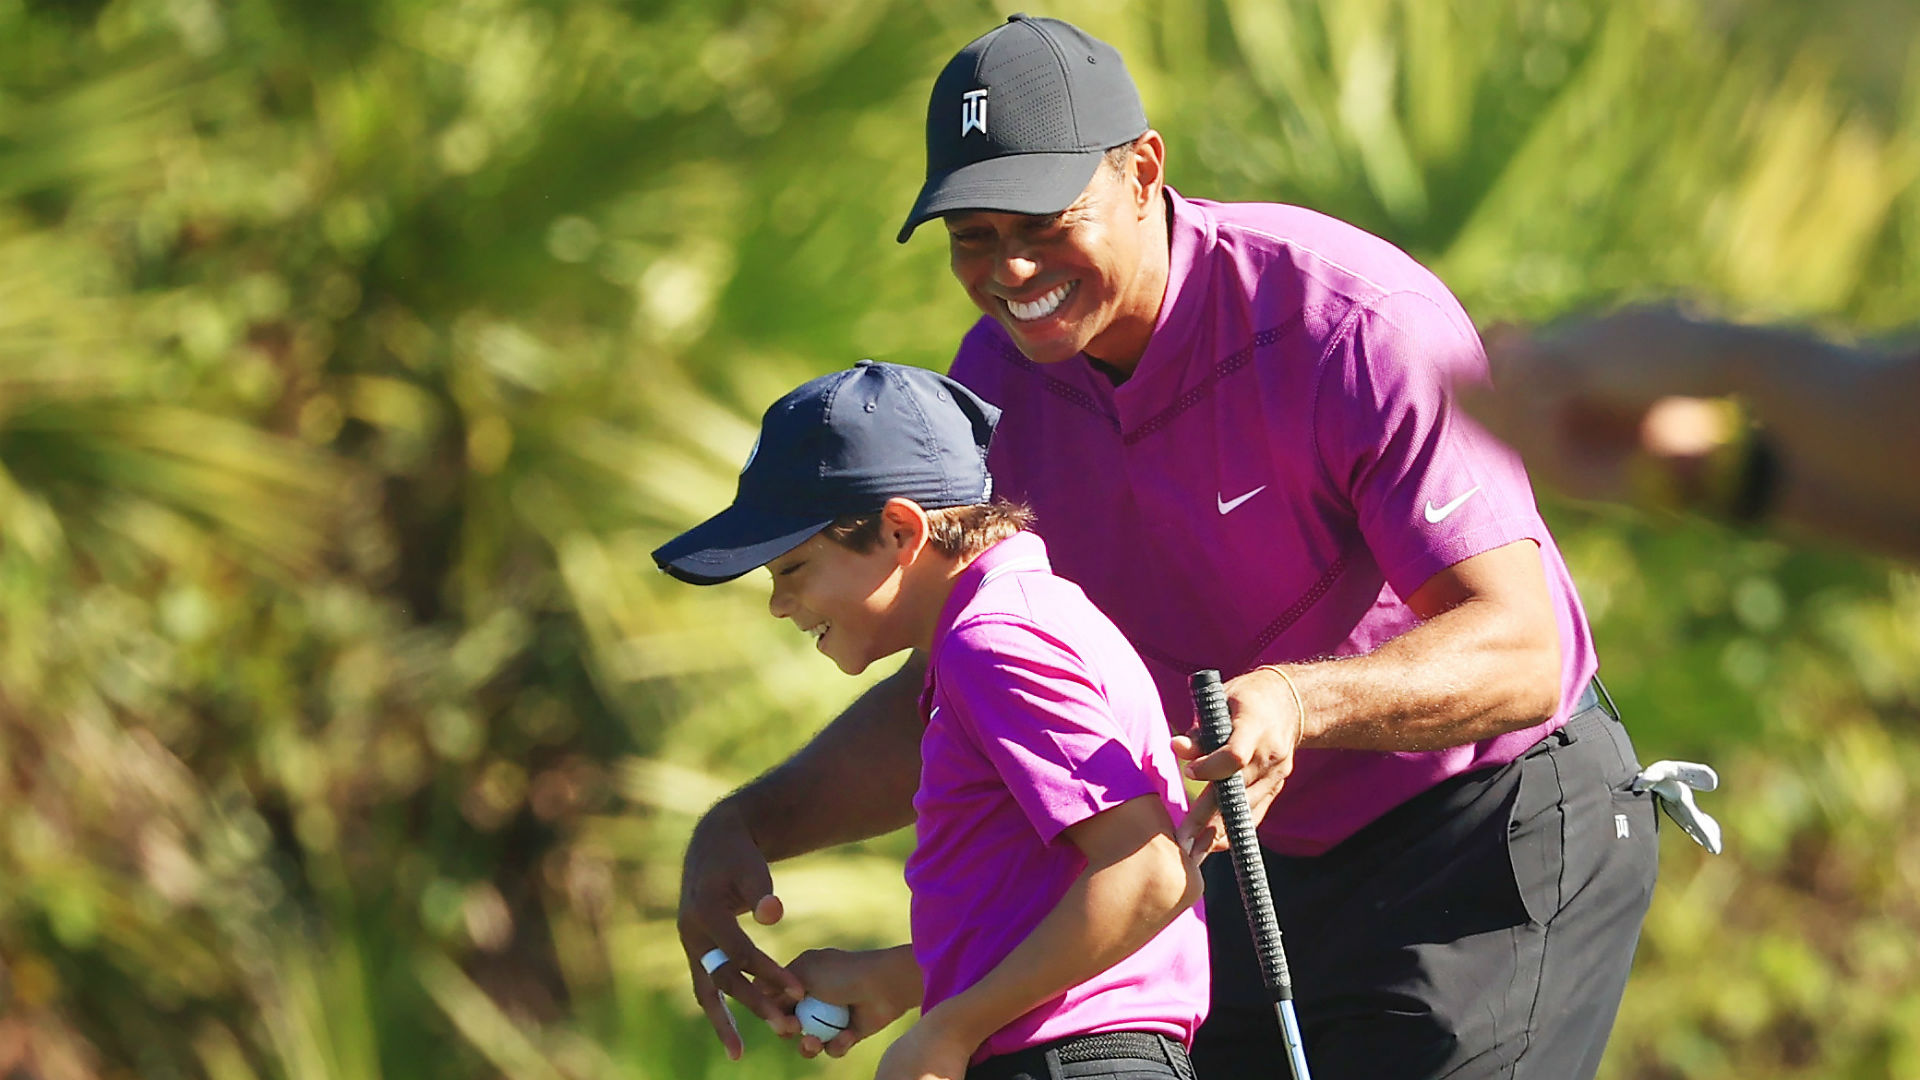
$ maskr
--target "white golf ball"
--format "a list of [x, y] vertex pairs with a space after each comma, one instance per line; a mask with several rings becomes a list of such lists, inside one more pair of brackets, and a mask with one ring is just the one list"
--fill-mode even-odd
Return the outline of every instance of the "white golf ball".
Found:
[[850, 1011], [846, 1006], [828, 1003], [808, 995], [795, 1007], [795, 1016], [800, 1021], [803, 1032], [812, 1035], [823, 1043], [832, 1040], [850, 1025]]

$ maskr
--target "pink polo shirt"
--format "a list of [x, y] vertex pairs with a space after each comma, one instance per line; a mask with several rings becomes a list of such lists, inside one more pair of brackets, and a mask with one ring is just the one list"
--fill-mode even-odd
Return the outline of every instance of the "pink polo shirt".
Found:
[[1560, 725], [1597, 666], [1583, 610], [1517, 457], [1449, 403], [1450, 383], [1485, 379], [1485, 358], [1472, 323], [1439, 280], [1389, 243], [1324, 215], [1289, 205], [1191, 201], [1171, 192], [1171, 273], [1156, 328], [1135, 373], [1117, 388], [1082, 356], [1044, 367], [1025, 359], [990, 318], [967, 333], [951, 375], [1005, 410], [989, 454], [997, 492], [1031, 503], [1061, 575], [1074, 581], [1117, 624], [1147, 663], [1168, 714], [1183, 730], [1191, 721], [1187, 676], [1203, 667], [1237, 675], [1259, 664], [1364, 654], [1417, 624], [1404, 600], [1439, 570], [1521, 538], [1535, 540], [1557, 615], [1562, 659], [1561, 708], [1549, 722], [1470, 745], [1417, 754], [1305, 749], [1260, 829], [1264, 843], [1285, 854], [1317, 854], [1444, 778], [1511, 760]]
[[[1130, 799], [1150, 794], [1160, 797], [1174, 823], [1188, 807], [1166, 723], [1150, 676], [1126, 640], [1074, 584], [1053, 575], [1040, 537], [1022, 532], [988, 549], [961, 574], [940, 616], [929, 658], [920, 785], [915, 797], [917, 844], [906, 865], [914, 953], [924, 975], [926, 1009], [972, 986], [1029, 935], [1085, 869], [1085, 858], [1060, 832]], [[1073, 1035], [1125, 1030], [1155, 1032], [1189, 1044], [1207, 1009], [1209, 991], [1205, 918], [1196, 904], [1129, 957], [1028, 1012], [986, 1040], [974, 1061]]]

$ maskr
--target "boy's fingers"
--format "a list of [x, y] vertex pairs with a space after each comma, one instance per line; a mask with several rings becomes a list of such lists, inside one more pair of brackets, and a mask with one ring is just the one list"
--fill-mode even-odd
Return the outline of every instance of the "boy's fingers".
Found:
[[812, 1035], [803, 1033], [798, 1041], [798, 1050], [802, 1056], [811, 1059], [819, 1055], [827, 1047], [818, 1038]]
[[1221, 843], [1224, 836], [1224, 826], [1219, 815], [1216, 795], [1212, 788], [1208, 788], [1194, 800], [1187, 814], [1176, 830], [1176, 841], [1189, 857], [1195, 857], [1210, 851], [1223, 849]]
[[863, 1036], [850, 1028], [838, 1035], [825, 1045], [824, 1049], [830, 1057], [839, 1058], [844, 1057], [860, 1040]]
[[1190, 760], [1201, 755], [1202, 751], [1197, 743], [1192, 737], [1185, 735], [1175, 735], [1171, 741], [1171, 746], [1176, 757], [1182, 760]]

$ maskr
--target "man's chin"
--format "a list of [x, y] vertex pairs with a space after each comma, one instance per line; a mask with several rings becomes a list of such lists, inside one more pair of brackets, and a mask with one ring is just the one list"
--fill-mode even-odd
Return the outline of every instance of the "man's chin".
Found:
[[1068, 360], [1079, 354], [1083, 347], [1076, 337], [1068, 334], [1046, 335], [1027, 335], [1016, 325], [1004, 325], [1012, 342], [1028, 360], [1040, 364], [1051, 364]]

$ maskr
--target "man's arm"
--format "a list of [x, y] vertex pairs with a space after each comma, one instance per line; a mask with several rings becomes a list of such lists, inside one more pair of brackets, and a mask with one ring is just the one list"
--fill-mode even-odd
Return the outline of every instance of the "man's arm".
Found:
[[924, 1013], [919, 1022], [892, 1045], [880, 1064], [875, 1080], [960, 1080], [972, 1053], [996, 1031], [1047, 1000], [1109, 968], [1138, 950], [1199, 898], [1202, 886], [1196, 864], [1185, 858], [1176, 843], [1160, 795], [1148, 794], [1125, 801], [1065, 829], [1061, 835], [1085, 854], [1086, 867], [1060, 900], [1027, 937], [975, 984]]
[[[1475, 556], [1438, 573], [1406, 599], [1423, 622], [1365, 656], [1282, 666], [1299, 690], [1304, 715], [1283, 678], [1269, 670], [1256, 669], [1226, 682], [1235, 733], [1223, 749], [1202, 757], [1190, 737], [1175, 738], [1176, 752], [1192, 760], [1189, 775], [1210, 782], [1242, 770], [1256, 819], [1261, 819], [1291, 770], [1294, 751], [1301, 746], [1392, 751], [1424, 751], [1475, 742], [1540, 723], [1553, 715], [1559, 705], [1561, 666], [1558, 626], [1537, 543], [1523, 539]], [[1182, 828], [1183, 839], [1197, 836], [1209, 848], [1225, 848], [1211, 792], [1197, 801]]]
[[[695, 826], [684, 860], [678, 926], [696, 997], [730, 1056], [736, 1060], [743, 1049], [721, 995], [721, 990], [742, 1002], [784, 1036], [799, 1031], [790, 1007], [804, 992], [794, 977], [754, 945], [737, 920], [750, 910], [762, 925], [778, 921], [782, 910], [773, 890], [769, 862], [838, 844], [879, 835], [910, 823], [920, 764], [917, 698], [924, 679], [924, 659], [916, 654], [892, 675], [875, 685], [791, 758], [714, 805]], [[731, 959], [710, 976], [701, 963], [702, 956], [717, 946]], [[765, 988], [772, 987], [787, 998], [784, 1008]]]

